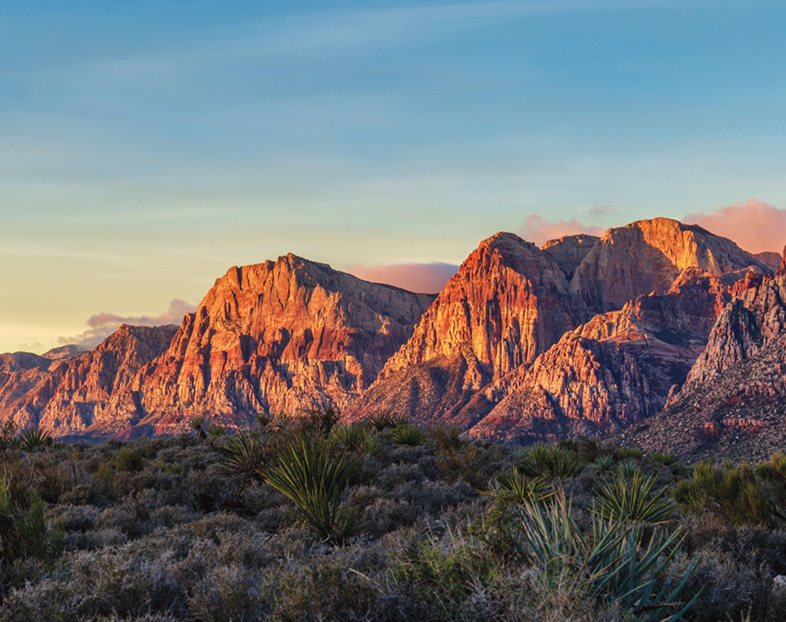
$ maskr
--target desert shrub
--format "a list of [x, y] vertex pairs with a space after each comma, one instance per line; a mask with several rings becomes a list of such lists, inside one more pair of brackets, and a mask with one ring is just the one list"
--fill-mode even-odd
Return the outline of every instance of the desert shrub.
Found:
[[416, 446], [422, 444], [423, 436], [420, 430], [416, 427], [410, 424], [403, 423], [395, 426], [389, 433], [389, 437], [392, 442], [398, 445]]
[[388, 412], [381, 412], [367, 417], [364, 421], [377, 431], [381, 432], [388, 428], [394, 428], [400, 421], [398, 417], [392, 413]]
[[760, 485], [752, 468], [747, 465], [725, 465], [718, 468], [707, 462], [702, 462], [694, 466], [692, 479], [679, 481], [674, 491], [674, 497], [680, 507], [690, 511], [701, 511], [707, 509], [721, 513], [733, 526], [751, 523], [765, 523], [770, 516]]
[[612, 468], [614, 464], [614, 460], [613, 456], [607, 454], [603, 454], [596, 457], [592, 465], [597, 471], [603, 472], [608, 471]]
[[642, 460], [643, 456], [643, 453], [640, 449], [631, 447], [622, 447], [615, 449], [615, 457], [619, 460], [624, 460], [628, 459], [637, 460]]
[[189, 421], [189, 427], [195, 431], [196, 431], [199, 438], [203, 440], [207, 438], [207, 435], [205, 429], [205, 422], [203, 417], [199, 416], [193, 416]]
[[572, 450], [557, 446], [536, 445], [524, 451], [519, 461], [518, 466], [522, 472], [531, 477], [544, 476], [550, 478], [562, 478], [575, 477], [581, 474], [586, 468], [586, 463]]
[[26, 429], [21, 432], [19, 439], [19, 447], [24, 451], [31, 452], [44, 447], [50, 447], [54, 444], [54, 440], [51, 434], [40, 428], [34, 429]]
[[673, 465], [676, 461], [676, 457], [672, 453], [668, 452], [656, 452], [649, 457], [651, 461], [655, 464], [659, 466], [666, 467]]
[[647, 539], [641, 527], [637, 523], [609, 521], [597, 516], [593, 522], [591, 537], [586, 537], [571, 514], [570, 504], [563, 493], [559, 492], [547, 501], [530, 501], [526, 503], [526, 513], [522, 528], [523, 537], [546, 580], [556, 589], [568, 582], [583, 586], [599, 601], [612, 600], [635, 615], [637, 620], [678, 620], [691, 604], [680, 602], [679, 596], [694, 570], [694, 565], [690, 565], [677, 577], [675, 572], [682, 535], [676, 530], [667, 535], [656, 533]]
[[305, 427], [307, 431], [313, 432], [327, 438], [330, 434], [333, 428], [339, 423], [341, 416], [339, 410], [333, 407], [329, 407], [324, 409], [313, 409], [304, 411], [304, 415], [300, 419], [300, 424]]
[[511, 472], [498, 475], [492, 485], [488, 493], [498, 498], [503, 497], [520, 504], [533, 499], [543, 499], [548, 493], [549, 487], [546, 479], [542, 476], [534, 477], [529, 477], [518, 469], [514, 467]]
[[669, 489], [665, 487], [653, 493], [657, 478], [656, 473], [646, 479], [638, 468], [631, 477], [626, 477], [619, 470], [611, 476], [609, 480], [600, 482], [597, 487], [594, 511], [601, 517], [610, 521], [641, 521], [656, 525], [664, 523], [671, 519], [674, 509], [672, 500], [668, 495]]
[[206, 433], [207, 431], [207, 436], [212, 437], [225, 437], [227, 432], [225, 427], [215, 423], [211, 423], [207, 428]]
[[46, 560], [56, 557], [62, 548], [62, 532], [49, 527], [45, 518], [43, 501], [35, 491], [31, 490], [16, 492], [9, 485], [7, 480], [1, 480], [0, 485], [0, 563], [3, 569], [17, 560], [30, 557]]
[[135, 473], [141, 471], [144, 467], [144, 458], [140, 449], [122, 448], [115, 455], [112, 460], [112, 464], [117, 471]]
[[364, 529], [360, 512], [341, 506], [341, 495], [358, 469], [358, 463], [346, 452], [337, 452], [333, 442], [319, 437], [303, 437], [297, 442], [292, 442], [277, 457], [276, 463], [264, 468], [261, 473], [264, 480], [295, 503], [300, 518], [306, 523], [322, 538], [334, 544], [341, 544]]
[[461, 449], [465, 444], [461, 437], [461, 431], [457, 426], [437, 425], [432, 425], [427, 428], [424, 435], [426, 443], [432, 447], [438, 452], [451, 451], [449, 450], [457, 451]]
[[222, 467], [229, 475], [247, 480], [258, 476], [259, 470], [264, 466], [266, 459], [264, 441], [261, 436], [254, 434], [247, 434], [242, 431], [228, 438], [226, 444], [221, 448], [224, 455], [222, 462]]
[[491, 450], [485, 450], [474, 444], [467, 444], [459, 449], [451, 446], [436, 450], [436, 463], [440, 478], [450, 483], [462, 479], [474, 487], [479, 489], [486, 486], [491, 476], [490, 461], [492, 454]]
[[351, 451], [360, 452], [362, 447], [365, 445], [369, 435], [366, 428], [358, 423], [353, 424], [337, 426], [332, 429], [333, 436], [344, 449]]

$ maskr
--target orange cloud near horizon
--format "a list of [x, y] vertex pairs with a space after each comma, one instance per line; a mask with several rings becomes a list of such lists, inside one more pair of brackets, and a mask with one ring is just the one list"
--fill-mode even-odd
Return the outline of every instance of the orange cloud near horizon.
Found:
[[574, 219], [567, 221], [563, 220], [555, 222], [551, 222], [536, 214], [532, 214], [525, 219], [523, 224], [520, 229], [519, 234], [522, 238], [535, 244], [540, 247], [550, 240], [560, 238], [567, 235], [580, 234], [586, 234], [600, 236], [607, 230], [601, 227], [585, 225]]
[[371, 282], [387, 284], [414, 292], [434, 294], [439, 292], [458, 269], [457, 265], [439, 262], [430, 263], [407, 263], [388, 265], [369, 266], [359, 265], [347, 266], [346, 271], [361, 279]]
[[684, 217], [683, 222], [698, 225], [715, 234], [731, 239], [748, 252], [781, 252], [786, 244], [786, 209], [778, 208], [768, 203], [751, 198], [740, 203], [735, 203], [711, 212], [704, 212], [689, 214]]

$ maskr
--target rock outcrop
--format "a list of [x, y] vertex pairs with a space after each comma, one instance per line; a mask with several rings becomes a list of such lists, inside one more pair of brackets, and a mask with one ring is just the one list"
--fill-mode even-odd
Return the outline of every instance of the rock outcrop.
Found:
[[575, 327], [565, 273], [544, 251], [512, 234], [500, 233], [483, 241], [461, 266], [425, 314], [409, 340], [387, 363], [379, 378], [352, 410], [355, 418], [373, 410], [389, 410], [408, 415], [416, 422], [445, 421], [467, 427], [488, 411], [489, 402], [481, 392], [489, 383], [532, 361], [559, 339], [564, 332]]
[[589, 253], [593, 246], [599, 241], [600, 237], [584, 234], [566, 236], [546, 242], [542, 249], [563, 271], [568, 279], [571, 279], [576, 269], [583, 261]]
[[185, 318], [167, 351], [141, 371], [135, 387], [140, 394], [136, 422], [154, 427], [158, 432], [182, 428], [184, 420], [196, 414], [232, 424], [247, 423], [256, 413], [294, 413], [310, 408], [336, 407], [342, 409], [372, 383], [390, 356], [403, 344], [434, 297], [369, 282], [291, 254], [262, 264], [230, 269], [210, 290], [195, 312]]
[[735, 299], [724, 308], [710, 334], [707, 346], [690, 372], [682, 389], [671, 397], [665, 410], [649, 421], [626, 432], [622, 437], [625, 442], [635, 443], [652, 450], [668, 450], [684, 456], [719, 459], [726, 458], [760, 459], [783, 447], [786, 440], [786, 271], [779, 271], [775, 277], [751, 278], [744, 280], [745, 287], [738, 287]]
[[754, 256], [742, 250], [732, 241], [712, 234], [698, 226], [684, 224], [666, 217], [634, 222], [624, 227], [609, 229], [593, 247], [576, 270], [570, 284], [571, 293], [583, 299], [589, 309], [599, 312], [621, 309], [625, 303], [642, 295], [667, 293], [681, 273], [687, 269], [696, 269], [708, 275], [719, 276], [744, 270], [751, 266], [761, 273], [770, 273], [771, 269]]
[[498, 393], [504, 396], [488, 415], [470, 430], [470, 436], [479, 440], [502, 440], [524, 442], [609, 433], [653, 415], [663, 407], [672, 388], [680, 386], [703, 348], [717, 315], [731, 297], [730, 285], [715, 277], [703, 276], [693, 271], [685, 271], [667, 295], [642, 296], [624, 306], [622, 310], [598, 315], [589, 322], [564, 335], [560, 341], [536, 359], [533, 365], [505, 378]]

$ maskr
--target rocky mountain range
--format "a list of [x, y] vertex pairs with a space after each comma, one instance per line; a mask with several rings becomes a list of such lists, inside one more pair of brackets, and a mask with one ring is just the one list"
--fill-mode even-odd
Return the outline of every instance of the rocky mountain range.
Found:
[[0, 420], [12, 420], [20, 427], [44, 427], [59, 435], [128, 436], [181, 431], [195, 414], [232, 427], [245, 425], [256, 415], [336, 407], [352, 420], [383, 410], [405, 415], [420, 424], [443, 422], [459, 426], [469, 437], [487, 441], [532, 442], [580, 435], [621, 434], [626, 441], [655, 446], [678, 421], [692, 430], [678, 447], [683, 453], [700, 452], [735, 435], [755, 438], [758, 423], [740, 423], [744, 418], [760, 420], [757, 409], [766, 406], [776, 419], [783, 416], [786, 370], [786, 267], [778, 267], [777, 253], [752, 254], [699, 227], [659, 217], [608, 230], [603, 236], [575, 235], [548, 242], [541, 248], [507, 232], [482, 241], [438, 295], [417, 294], [390, 286], [371, 283], [290, 254], [271, 262], [229, 269], [178, 327], [122, 327], [90, 353], [65, 349], [42, 356], [25, 353], [0, 355]]

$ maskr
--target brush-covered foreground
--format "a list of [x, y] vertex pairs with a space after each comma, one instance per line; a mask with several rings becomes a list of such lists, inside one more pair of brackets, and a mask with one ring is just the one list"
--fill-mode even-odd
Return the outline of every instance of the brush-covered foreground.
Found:
[[590, 441], [520, 449], [465, 443], [455, 430], [436, 427], [425, 431], [382, 414], [362, 424], [343, 425], [335, 411], [295, 419], [259, 420], [253, 430], [232, 434], [194, 419], [192, 435], [90, 445], [54, 443], [46, 434], [3, 432], [0, 495], [0, 621], [139, 621], [452, 620], [592, 621], [613, 620], [786, 620], [786, 456], [781, 454], [762, 465], [684, 465], [668, 454], [643, 455], [635, 449], [607, 447]]

